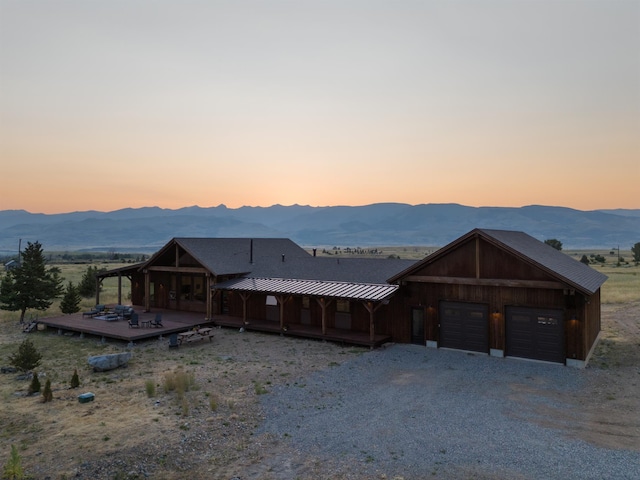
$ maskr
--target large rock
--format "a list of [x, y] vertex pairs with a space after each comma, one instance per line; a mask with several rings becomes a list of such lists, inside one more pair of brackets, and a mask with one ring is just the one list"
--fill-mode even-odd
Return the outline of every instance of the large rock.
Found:
[[120, 353], [95, 356], [90, 356], [88, 359], [88, 363], [93, 367], [94, 371], [102, 372], [115, 369], [122, 366], [125, 366], [132, 357], [132, 352], [124, 352]]

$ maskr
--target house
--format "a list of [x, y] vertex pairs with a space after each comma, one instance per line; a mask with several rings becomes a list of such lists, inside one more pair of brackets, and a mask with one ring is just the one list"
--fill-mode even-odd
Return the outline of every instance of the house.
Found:
[[600, 288], [606, 276], [522, 232], [475, 229], [419, 262], [408, 260], [317, 257], [286, 238], [174, 238], [143, 264], [125, 267], [100, 274], [99, 281], [110, 276], [127, 277], [131, 282], [132, 303], [149, 311], [155, 308], [202, 313], [204, 321], [219, 325], [360, 344], [374, 347], [390, 341], [516, 357], [582, 366], [586, 364], [600, 332]]
[[98, 280], [117, 275], [120, 287], [122, 276], [131, 279], [131, 302], [149, 311], [155, 308], [203, 313], [203, 320], [221, 325], [255, 330], [285, 332], [294, 335], [375, 346], [390, 340], [389, 335], [376, 333], [376, 321], [386, 316], [379, 311], [400, 286], [387, 283], [386, 279], [415, 263], [411, 260], [316, 257], [287, 238], [174, 238], [142, 265], [129, 266], [101, 273]]
[[395, 321], [392, 335], [395, 341], [425, 344], [429, 346], [481, 352], [497, 356], [507, 356], [561, 363], [580, 367], [586, 365], [598, 338], [601, 324], [600, 288], [607, 279], [605, 275], [522, 232], [484, 229], [475, 229], [400, 273], [390, 277], [389, 282], [401, 285], [401, 292], [394, 299], [393, 317], [407, 321]]

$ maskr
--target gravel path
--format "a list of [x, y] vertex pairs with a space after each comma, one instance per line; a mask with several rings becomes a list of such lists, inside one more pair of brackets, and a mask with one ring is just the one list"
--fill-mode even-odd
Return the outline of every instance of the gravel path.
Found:
[[[581, 413], [572, 405], [560, 400], [568, 394], [580, 395], [581, 388], [594, 372], [559, 366], [406, 345], [394, 345], [385, 349], [375, 350], [282, 387], [275, 387], [261, 399], [266, 419], [256, 434], [279, 439], [284, 454], [268, 468], [274, 478], [309, 478], [314, 471], [318, 478], [402, 478], [549, 479], [640, 479], [640, 451], [603, 449], [566, 436], [562, 425]], [[542, 427], [550, 421], [560, 428]]]

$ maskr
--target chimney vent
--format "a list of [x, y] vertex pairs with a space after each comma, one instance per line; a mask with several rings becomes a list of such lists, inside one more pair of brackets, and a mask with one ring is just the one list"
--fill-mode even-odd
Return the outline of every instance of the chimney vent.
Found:
[[313, 257], [316, 257], [316, 253], [317, 249], [315, 248], [313, 248]]
[[282, 262], [285, 262], [285, 254], [282, 254]]

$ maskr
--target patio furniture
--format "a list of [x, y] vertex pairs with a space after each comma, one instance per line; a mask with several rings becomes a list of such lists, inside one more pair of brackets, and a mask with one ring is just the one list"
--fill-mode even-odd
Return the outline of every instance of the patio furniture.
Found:
[[179, 347], [178, 334], [174, 333], [169, 336], [169, 348], [177, 348]]
[[133, 314], [133, 308], [129, 306], [120, 305], [116, 305], [113, 310], [120, 318], [125, 319], [130, 319], [132, 314]]
[[161, 314], [157, 313], [154, 319], [154, 320], [151, 321], [151, 325], [155, 327], [163, 327]]
[[133, 313], [128, 323], [130, 328], [139, 328], [139, 320], [138, 315], [137, 313]]
[[210, 343], [214, 335], [214, 329], [209, 327], [205, 328], [201, 328], [188, 331], [184, 332], [178, 334], [178, 340], [179, 344], [185, 343], [190, 343], [195, 341], [199, 341], [208, 338]]
[[89, 316], [89, 317], [93, 317], [105, 311], [106, 307], [105, 305], [98, 304], [89, 311], [85, 312], [82, 313], [82, 317]]

